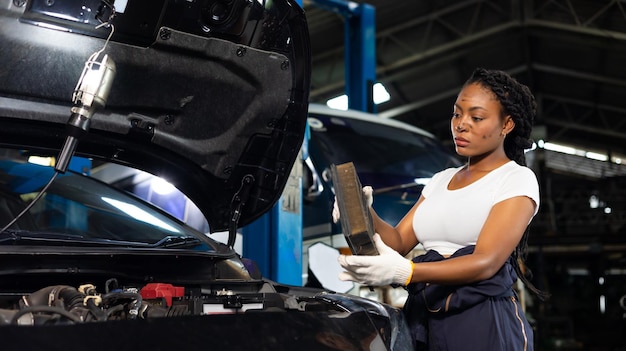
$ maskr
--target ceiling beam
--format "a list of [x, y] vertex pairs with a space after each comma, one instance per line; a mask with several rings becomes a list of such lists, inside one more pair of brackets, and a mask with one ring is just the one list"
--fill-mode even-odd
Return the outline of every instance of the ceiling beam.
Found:
[[[436, 46], [394, 62], [390, 64], [377, 67], [376, 72], [376, 76], [381, 78], [378, 80], [384, 83], [396, 78], [399, 75], [406, 76], [406, 70], [434, 58], [446, 56], [456, 52], [471, 43], [482, 41], [489, 37], [507, 30], [517, 29], [518, 28], [528, 30], [547, 29], [551, 29], [612, 39], [626, 41], [626, 33], [602, 29], [598, 29], [546, 21], [547, 20], [513, 20], [461, 38], [441, 45]], [[310, 95], [312, 99], [335, 91], [341, 90], [345, 86], [345, 82], [341, 80], [311, 90]], [[385, 37], [400, 29], [405, 30], [407, 29], [402, 25], [383, 31]], [[620, 85], [625, 84], [617, 80], [611, 80], [616, 82]], [[383, 34], [377, 33], [377, 39], [381, 38]], [[423, 20], [416, 21], [417, 25], [421, 24]]]
[[626, 87], [626, 80], [622, 79], [615, 79], [610, 77], [577, 71], [576, 70], [566, 69], [559, 67], [537, 63], [532, 63], [531, 65], [532, 69], [542, 72], [551, 73], [575, 78], [583, 80], [596, 82], [606, 84], [618, 86]]
[[[379, 116], [386, 118], [394, 118], [401, 115], [405, 114], [418, 109], [429, 104], [456, 96], [459, 93], [460, 87], [455, 87], [455, 88], [436, 94], [430, 96], [423, 99], [394, 108], [379, 113]], [[516, 75], [521, 73], [527, 71], [528, 67], [526, 65], [522, 65], [506, 71], [512, 75]]]

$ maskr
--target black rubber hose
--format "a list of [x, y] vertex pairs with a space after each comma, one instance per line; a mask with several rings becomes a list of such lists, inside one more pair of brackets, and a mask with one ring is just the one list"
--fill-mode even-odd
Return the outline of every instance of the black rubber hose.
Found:
[[17, 325], [18, 319], [22, 316], [28, 313], [42, 313], [57, 314], [68, 319], [73, 322], [78, 323], [83, 323], [80, 317], [72, 314], [65, 310], [57, 307], [47, 306], [34, 306], [30, 307], [26, 307], [17, 311], [11, 320], [10, 325]]

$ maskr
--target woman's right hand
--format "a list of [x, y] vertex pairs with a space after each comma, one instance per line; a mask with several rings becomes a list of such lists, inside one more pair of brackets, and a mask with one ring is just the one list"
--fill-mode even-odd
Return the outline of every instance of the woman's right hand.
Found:
[[[366, 205], [369, 209], [373, 204], [373, 188], [370, 186], [364, 186], [362, 189], [365, 200]], [[335, 196], [332, 213], [332, 216], [333, 222], [336, 223], [339, 221], [340, 217], [340, 213], [337, 201]]]

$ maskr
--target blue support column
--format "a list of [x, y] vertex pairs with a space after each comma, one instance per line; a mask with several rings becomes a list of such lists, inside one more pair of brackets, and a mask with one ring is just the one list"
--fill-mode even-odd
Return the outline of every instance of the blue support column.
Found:
[[349, 100], [349, 108], [372, 113], [376, 112], [376, 107], [373, 101], [373, 86], [376, 82], [375, 11], [374, 7], [368, 4], [361, 4], [354, 9], [351, 16], [347, 16], [345, 22], [345, 54], [346, 84], [346, 94]]
[[242, 256], [255, 262], [263, 276], [274, 281], [276, 279], [272, 274], [273, 258], [272, 241], [273, 235], [272, 226], [274, 215], [275, 205], [270, 212], [265, 214], [252, 223], [242, 228]]
[[314, 0], [315, 5], [330, 11], [344, 15], [344, 41], [345, 83], [345, 92], [349, 99], [348, 107], [351, 109], [375, 113], [377, 108], [373, 102], [373, 86], [376, 82], [376, 45], [375, 8], [369, 4], [340, 0]]
[[301, 286], [302, 281], [302, 170], [302, 151], [299, 158], [294, 165], [282, 195], [276, 205], [268, 212], [254, 222], [243, 228], [242, 232], [243, 244], [243, 256], [255, 261], [263, 276], [280, 283]]
[[[254, 222], [243, 228], [243, 256], [255, 261], [264, 277], [285, 284], [302, 286], [302, 199], [302, 151], [299, 158], [294, 165], [282, 195], [276, 205], [267, 213]], [[303, 148], [307, 147], [305, 142]]]

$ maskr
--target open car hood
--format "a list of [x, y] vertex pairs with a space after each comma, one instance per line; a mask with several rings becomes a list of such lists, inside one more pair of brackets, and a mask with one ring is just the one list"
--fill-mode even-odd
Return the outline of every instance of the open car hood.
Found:
[[[302, 9], [293, 1], [221, 0], [187, 1], [153, 0], [148, 7], [147, 2], [129, 1], [111, 20], [114, 32], [104, 51], [115, 63], [116, 72], [105, 107], [97, 109], [90, 121], [89, 131], [78, 139], [76, 155], [128, 165], [163, 177], [187, 195], [205, 214], [212, 232], [226, 230], [234, 220], [240, 226], [246, 225], [270, 209], [280, 196], [299, 152], [305, 131], [310, 75], [310, 50], [306, 21]], [[33, 0], [21, 6], [9, 1], [0, 10], [0, 146], [30, 146], [56, 156], [66, 139], [73, 91], [89, 56], [104, 47], [111, 28], [96, 26], [109, 19], [112, 12], [105, 1]]]

